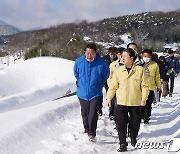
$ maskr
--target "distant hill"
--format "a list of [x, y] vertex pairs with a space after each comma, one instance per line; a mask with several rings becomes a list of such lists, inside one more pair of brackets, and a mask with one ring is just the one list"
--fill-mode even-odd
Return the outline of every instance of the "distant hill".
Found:
[[[145, 47], [151, 48], [158, 51], [162, 50], [163, 44], [165, 43], [180, 42], [180, 12], [178, 10], [170, 12], [147, 12], [136, 14], [121, 16], [114, 18], [109, 18], [105, 19], [95, 22], [89, 22], [85, 20], [77, 23], [71, 23], [58, 25], [46, 29], [31, 31], [33, 32], [24, 32], [13, 35], [12, 40], [8, 43], [7, 48], [15, 51], [20, 50], [28, 51], [38, 52], [40, 48], [45, 55], [50, 55], [63, 57], [69, 59], [74, 59], [79, 56], [82, 52], [84, 46], [87, 42], [82, 39], [86, 36], [91, 40], [95, 42], [113, 42], [114, 45], [120, 45], [124, 43], [120, 36], [126, 33], [130, 34], [131, 40], [136, 42], [140, 48], [140, 50]], [[104, 46], [100, 50], [105, 51]]]
[[180, 8], [176, 10], [176, 12], [180, 12]]
[[18, 27], [17, 29], [16, 27], [6, 23], [7, 22], [5, 22], [1, 20], [0, 21], [0, 49], [6, 45], [4, 44], [7, 44], [9, 42], [10, 38], [12, 35], [22, 31], [22, 29], [21, 31]]
[[0, 21], [0, 26], [5, 25], [7, 25], [7, 23], [1, 20]]
[[7, 22], [5, 22], [1, 20], [0, 21], [0, 36], [5, 35], [3, 36], [8, 35], [12, 35], [17, 33], [21, 31], [18, 27], [17, 29], [16, 27], [6, 23]]

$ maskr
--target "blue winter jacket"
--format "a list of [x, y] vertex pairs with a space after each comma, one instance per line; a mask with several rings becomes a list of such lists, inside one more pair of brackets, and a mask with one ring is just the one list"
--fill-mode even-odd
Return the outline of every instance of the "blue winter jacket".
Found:
[[77, 96], [82, 99], [89, 101], [96, 97], [104, 95], [102, 93], [103, 84], [107, 81], [107, 80], [109, 76], [109, 69], [108, 65], [103, 58], [100, 57], [98, 53], [97, 53], [93, 61], [91, 62], [87, 61], [85, 55], [82, 56], [76, 60], [74, 67], [74, 74], [76, 78], [77, 82]]
[[168, 70], [170, 69], [174, 69], [173, 70], [169, 77], [175, 77], [175, 74], [178, 74], [179, 72], [180, 67], [179, 69], [180, 66], [179, 61], [177, 57], [171, 56], [173, 57], [167, 57], [166, 59]]

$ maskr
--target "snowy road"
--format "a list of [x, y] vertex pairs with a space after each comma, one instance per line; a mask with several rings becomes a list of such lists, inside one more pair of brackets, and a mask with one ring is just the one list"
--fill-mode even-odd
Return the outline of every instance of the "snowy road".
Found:
[[[70, 83], [74, 83], [74, 79], [72, 79], [63, 83], [62, 86], [56, 82], [40, 90], [33, 88], [35, 90], [28, 90], [21, 93], [17, 93], [0, 99], [0, 106], [6, 106], [6, 110], [0, 109], [1, 113], [0, 114], [0, 154], [86, 154], [108, 154], [117, 153], [116, 151], [118, 147], [118, 139], [116, 130], [113, 129], [114, 123], [108, 119], [108, 110], [105, 106], [105, 101], [104, 99], [103, 116], [98, 120], [97, 139], [97, 143], [90, 143], [86, 134], [83, 134], [83, 129], [79, 103], [76, 96], [67, 97], [54, 101], [48, 101], [57, 96], [63, 95], [65, 89], [72, 88], [75, 86]], [[175, 90], [172, 98], [168, 97], [162, 99], [157, 105], [153, 105], [152, 117], [149, 125], [144, 125], [142, 122], [139, 134], [138, 141], [142, 143], [149, 141], [150, 142], [166, 142], [165, 146], [161, 149], [135, 149], [129, 144], [127, 153], [140, 154], [154, 154], [158, 153], [168, 154], [167, 147], [167, 141], [175, 137], [180, 138], [180, 77], [178, 77], [175, 82]], [[11, 89], [12, 92], [16, 92], [16, 90]], [[73, 68], [71, 63], [69, 68]], [[129, 137], [126, 141], [130, 142]], [[174, 153], [176, 154], [180, 153], [180, 151]], [[12, 102], [13, 99], [15, 103]], [[58, 66], [58, 70], [60, 66]]]
[[[31, 107], [27, 108], [27, 112], [35, 112], [43, 108], [47, 108], [52, 103], [54, 107], [43, 114], [39, 114], [35, 119], [27, 123], [20, 128], [12, 132], [5, 138], [1, 139], [0, 144], [0, 151], [4, 154], [61, 154], [81, 154], [88, 153], [92, 154], [97, 153], [106, 153], [104, 154], [116, 153], [116, 149], [118, 148], [118, 141], [117, 132], [113, 128], [113, 122], [109, 120], [107, 116], [108, 112], [107, 108], [103, 107], [104, 114], [98, 122], [97, 137], [97, 143], [89, 143], [88, 138], [83, 132], [82, 122], [80, 114], [80, 107], [76, 96], [71, 96], [73, 97], [65, 98], [52, 102], [48, 102]], [[141, 124], [141, 127], [139, 135], [139, 142], [150, 141], [155, 141], [160, 142], [167, 141], [174, 137], [180, 137], [180, 128], [179, 130], [180, 122], [180, 115], [179, 117], [180, 109], [180, 94], [175, 94], [176, 98], [167, 98], [163, 100], [158, 105], [153, 107], [153, 111], [152, 120], [150, 125]], [[162, 152], [167, 154], [166, 148], [157, 150], [158, 149], [135, 149], [129, 146], [129, 153], [154, 153], [152, 154]], [[130, 139], [127, 140], [130, 142]]]

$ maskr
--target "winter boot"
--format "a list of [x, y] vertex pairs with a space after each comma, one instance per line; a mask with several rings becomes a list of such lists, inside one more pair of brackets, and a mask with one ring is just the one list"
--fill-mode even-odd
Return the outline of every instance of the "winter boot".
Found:
[[127, 144], [120, 144], [120, 148], [117, 149], [117, 152], [123, 152], [127, 151]]
[[134, 148], [137, 142], [137, 140], [135, 139], [131, 139], [131, 144]]

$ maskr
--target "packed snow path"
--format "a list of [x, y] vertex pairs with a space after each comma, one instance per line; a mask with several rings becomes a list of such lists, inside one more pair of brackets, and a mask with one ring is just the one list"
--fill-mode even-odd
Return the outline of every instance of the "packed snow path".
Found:
[[[105, 154], [116, 153], [116, 149], [118, 148], [118, 141], [117, 132], [113, 128], [114, 123], [108, 119], [108, 112], [107, 108], [103, 107], [103, 116], [99, 119], [98, 123], [97, 136], [97, 143], [90, 143], [88, 139], [87, 135], [82, 133], [83, 131], [82, 122], [80, 114], [80, 107], [76, 96], [71, 97], [65, 98], [56, 101], [43, 103], [36, 106], [30, 107], [26, 109], [21, 109], [17, 112], [20, 112], [26, 110], [27, 113], [33, 110], [41, 110], [41, 108], [48, 108], [50, 104], [57, 104], [53, 105], [55, 108], [39, 116], [33, 120], [29, 122], [24, 124], [21, 128], [18, 128], [7, 135], [7, 137], [2, 138], [0, 142], [0, 149], [1, 153], [6, 154], [69, 154], [100, 153], [98, 154], [104, 153]], [[180, 109], [180, 95], [176, 87], [176, 91], [173, 98], [169, 98], [163, 99], [159, 104], [154, 106], [153, 109], [152, 119], [149, 125], [141, 124], [141, 127], [138, 139], [142, 142], [147, 141], [155, 141], [160, 142], [167, 141], [175, 137], [180, 137], [180, 115], [179, 117]], [[163, 149], [136, 149], [132, 148], [129, 144], [127, 153], [149, 153], [158, 153], [160, 152], [167, 153], [166, 147]], [[127, 140], [130, 142], [130, 139]]]
[[[87, 135], [83, 133], [83, 126], [80, 111], [80, 107], [77, 96], [66, 97], [55, 101], [49, 101], [54, 99], [58, 96], [62, 96], [69, 87], [73, 89], [74, 87], [74, 79], [68, 80], [61, 85], [55, 77], [54, 80], [56, 82], [51, 82], [52, 73], [47, 80], [50, 84], [45, 86], [46, 80], [41, 81], [40, 83], [43, 87], [36, 85], [40, 82], [35, 82], [36, 87], [27, 91], [21, 92], [25, 87], [21, 85], [21, 89], [17, 90], [18, 84], [17, 82], [17, 87], [10, 87], [12, 95], [8, 94], [9, 90], [2, 82], [3, 88], [7, 88], [6, 93], [7, 97], [3, 95], [0, 101], [0, 124], [1, 122], [0, 131], [0, 154], [82, 154], [86, 153], [93, 154], [108, 154], [117, 153], [116, 151], [119, 146], [118, 142], [119, 142], [116, 130], [114, 128], [114, 122], [108, 119], [108, 110], [105, 104], [106, 95], [104, 99], [103, 116], [98, 120], [97, 137], [97, 142], [93, 143], [89, 142]], [[156, 105], [153, 105], [152, 117], [149, 125], [141, 124], [138, 140], [138, 142], [166, 142], [175, 137], [180, 137], [180, 77], [177, 77], [175, 81], [175, 88], [173, 97], [162, 98], [160, 102]], [[154, 154], [158, 153], [168, 154], [167, 149], [167, 143], [163, 149], [135, 149], [129, 144], [127, 153], [144, 154]], [[26, 86], [31, 86], [32, 82], [25, 80]], [[72, 64], [67, 64], [71, 70], [74, 63], [68, 62]], [[55, 75], [59, 78], [59, 71]], [[66, 77], [71, 77], [72, 77], [72, 73]], [[130, 138], [126, 139], [130, 144]], [[42, 74], [47, 71], [42, 70]], [[176, 154], [180, 153], [180, 151], [175, 153]], [[61, 65], [59, 65], [57, 71], [58, 70]], [[1, 75], [1, 82], [3, 78]], [[16, 74], [15, 74], [13, 79], [15, 78]], [[16, 67], [16, 72], [18, 71]], [[33, 77], [37, 77], [32, 75], [31, 75]], [[6, 77], [5, 79], [10, 79]]]

